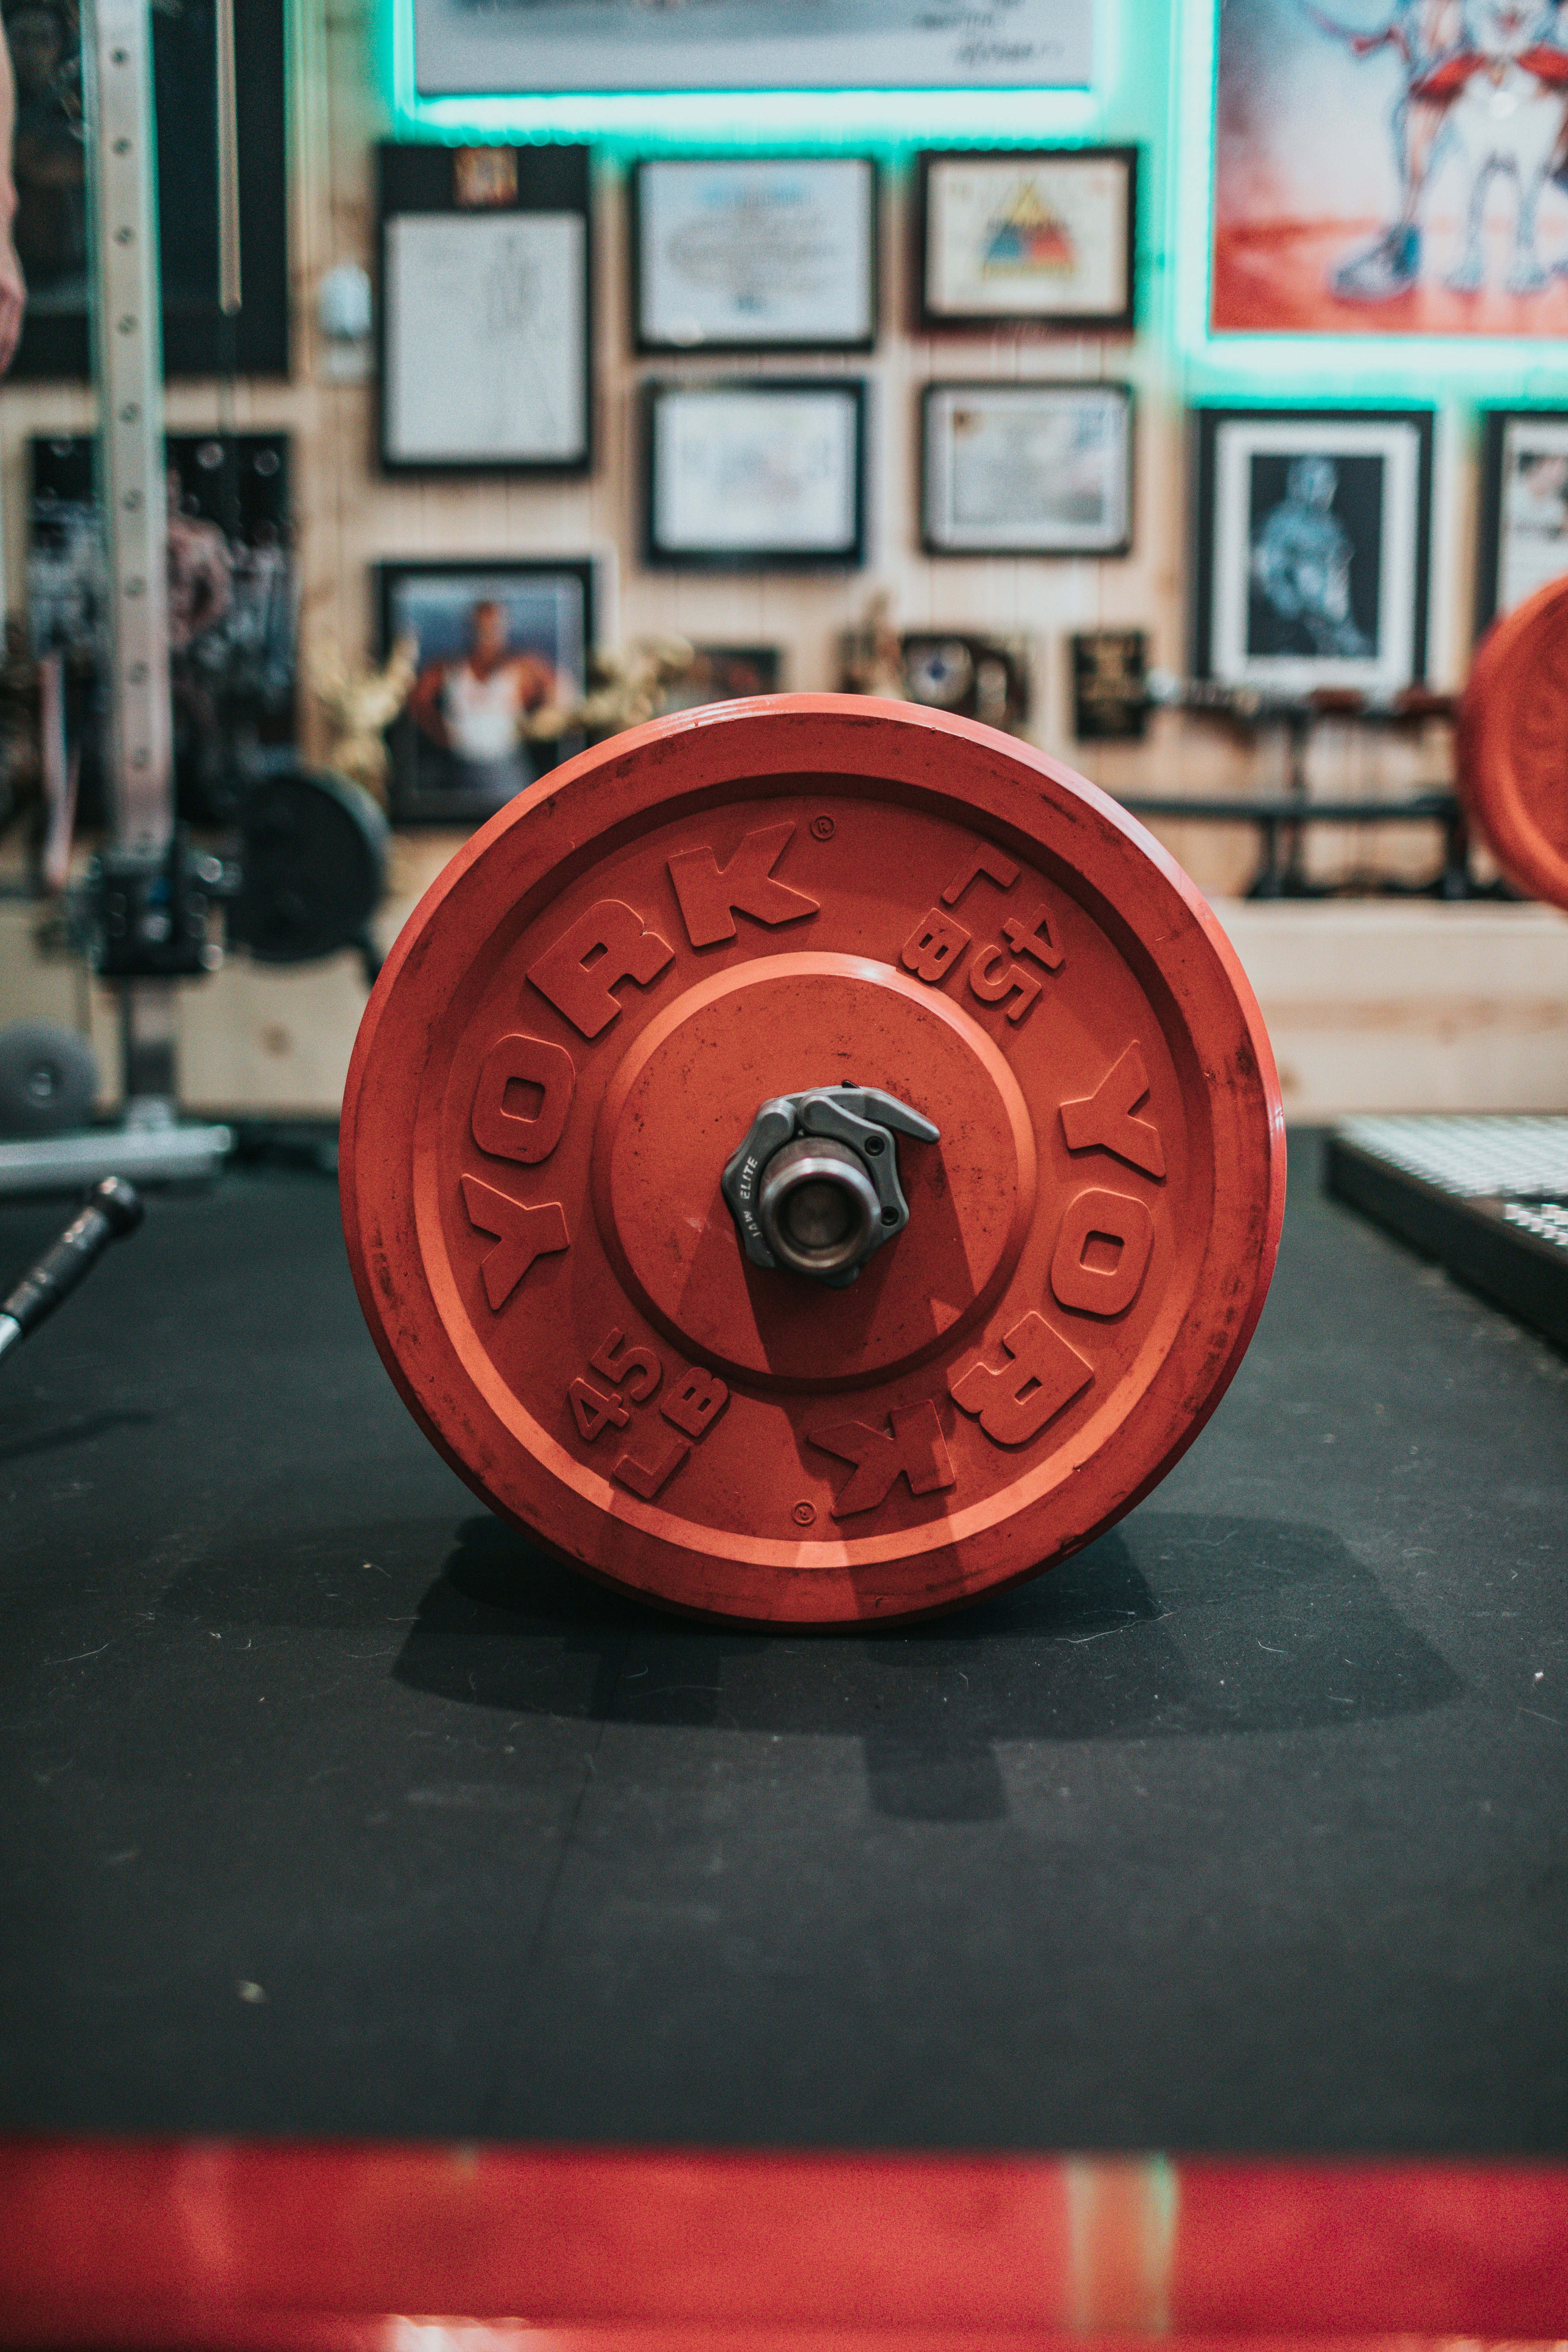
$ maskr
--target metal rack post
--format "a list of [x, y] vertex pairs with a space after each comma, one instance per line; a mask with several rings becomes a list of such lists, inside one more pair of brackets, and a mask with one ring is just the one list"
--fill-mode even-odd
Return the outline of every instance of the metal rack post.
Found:
[[[115, 850], [152, 864], [168, 853], [174, 823], [168, 632], [161, 326], [150, 23], [146, 0], [87, 0], [83, 45], [89, 158], [93, 362], [100, 412], [99, 482], [105, 535], [110, 672], [110, 792]], [[129, 978], [119, 984], [126, 1118], [151, 1126], [173, 1123], [176, 1092], [174, 982]]]
[[89, 308], [98, 421], [98, 481], [105, 540], [110, 677], [109, 779], [111, 827], [102, 894], [115, 953], [102, 959], [120, 993], [124, 1126], [0, 1145], [0, 1192], [114, 1173], [145, 1179], [215, 1173], [232, 1139], [226, 1127], [177, 1124], [175, 972], [201, 967], [180, 963], [180, 927], [184, 921], [175, 819], [168, 626], [167, 525], [154, 110], [148, 0], [86, 0], [82, 12], [90, 247]]

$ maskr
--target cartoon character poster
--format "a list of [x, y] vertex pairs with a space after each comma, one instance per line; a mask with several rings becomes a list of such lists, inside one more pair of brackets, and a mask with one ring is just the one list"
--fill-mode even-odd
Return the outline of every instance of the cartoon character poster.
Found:
[[1215, 331], [1464, 334], [1560, 337], [1568, 332], [1568, 0], [1220, 0], [1211, 324]]

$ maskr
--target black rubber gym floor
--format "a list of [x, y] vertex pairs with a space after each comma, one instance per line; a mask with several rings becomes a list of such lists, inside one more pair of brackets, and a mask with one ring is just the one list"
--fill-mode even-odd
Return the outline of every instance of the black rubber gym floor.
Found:
[[[1275, 1291], [1248, 1358], [1213, 1424], [1167, 1483], [1112, 1536], [1039, 1583], [923, 1630], [773, 1639], [701, 1630], [620, 1601], [546, 1562], [484, 1513], [415, 1430], [374, 1357], [351, 1290], [329, 1179], [239, 1171], [205, 1197], [153, 1200], [146, 1224], [0, 1375], [0, 2126], [719, 2143], [1568, 2152], [1568, 1363], [1320, 1193], [1316, 1139], [1301, 1138]], [[57, 1206], [0, 1212], [0, 1276], [16, 1273], [64, 1222]]]

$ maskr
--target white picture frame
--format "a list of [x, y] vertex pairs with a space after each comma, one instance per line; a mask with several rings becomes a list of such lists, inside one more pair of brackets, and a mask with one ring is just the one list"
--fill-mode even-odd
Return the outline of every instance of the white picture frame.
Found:
[[1389, 698], [1425, 678], [1433, 432], [1432, 411], [1199, 411], [1198, 675], [1283, 699], [1322, 688]]
[[382, 457], [385, 470], [584, 470], [590, 458], [587, 223], [576, 210], [395, 213], [384, 222], [382, 319]]
[[1489, 409], [1484, 413], [1481, 516], [1479, 541], [1477, 634], [1548, 583], [1568, 573], [1568, 409], [1530, 411]]
[[868, 156], [775, 156], [720, 159], [662, 157], [639, 161], [632, 177], [633, 331], [639, 352], [870, 350], [877, 331], [877, 167]]
[[1117, 558], [1129, 552], [1132, 538], [1132, 396], [1124, 383], [941, 383], [926, 385], [922, 397], [922, 541], [928, 552], [943, 555]]
[[858, 379], [808, 377], [649, 383], [646, 388], [646, 553], [649, 564], [732, 569], [852, 568], [864, 560], [866, 383]]

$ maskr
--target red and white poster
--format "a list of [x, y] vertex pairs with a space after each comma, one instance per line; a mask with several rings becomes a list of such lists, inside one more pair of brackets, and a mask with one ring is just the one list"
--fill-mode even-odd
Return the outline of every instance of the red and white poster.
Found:
[[1215, 331], [1460, 334], [1557, 338], [1568, 333], [1568, 7], [1560, 0], [1221, 0], [1215, 129], [1212, 325]]

